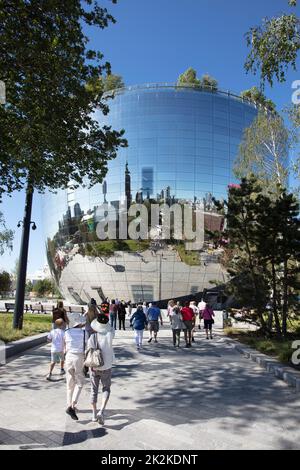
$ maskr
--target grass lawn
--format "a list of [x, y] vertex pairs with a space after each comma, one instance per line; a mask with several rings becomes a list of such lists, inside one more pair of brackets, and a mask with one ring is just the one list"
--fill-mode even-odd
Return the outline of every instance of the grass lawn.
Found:
[[267, 338], [263, 336], [258, 332], [254, 331], [245, 331], [240, 329], [228, 327], [224, 329], [225, 334], [230, 337], [239, 341], [265, 354], [273, 357], [284, 363], [289, 363], [287, 364], [292, 365], [290, 361], [292, 355], [294, 351], [291, 347], [293, 341], [300, 338], [300, 333], [297, 328], [297, 330], [289, 333], [289, 338], [285, 340], [280, 340], [276, 338]]
[[199, 253], [196, 251], [189, 251], [191, 250], [186, 251], [184, 245], [175, 245], [177, 251], [181, 259], [181, 261], [190, 266], [198, 266], [201, 264], [199, 256]]
[[98, 242], [90, 242], [80, 247], [80, 253], [84, 256], [89, 256], [93, 257], [102, 256], [109, 256], [113, 255], [116, 251], [133, 252], [141, 252], [146, 250], [149, 248], [150, 244], [148, 240], [105, 240]]
[[12, 325], [13, 314], [0, 313], [0, 341], [8, 342], [20, 339], [29, 336], [45, 332], [50, 331], [51, 327], [51, 320], [52, 316], [45, 314], [24, 314], [23, 326], [23, 330], [13, 330]]

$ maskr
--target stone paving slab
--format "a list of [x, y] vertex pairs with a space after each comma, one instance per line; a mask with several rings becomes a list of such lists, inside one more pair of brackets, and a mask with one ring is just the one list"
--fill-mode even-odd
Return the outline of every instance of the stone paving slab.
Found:
[[105, 426], [90, 422], [89, 383], [87, 379], [78, 407], [79, 422], [74, 422], [65, 413], [65, 380], [57, 375], [54, 382], [45, 381], [50, 357], [50, 347], [46, 345], [28, 351], [0, 369], [0, 449], [65, 449], [131, 450], [246, 449], [300, 449], [299, 411], [300, 401], [299, 394], [255, 363], [243, 356], [218, 332], [213, 340], [206, 340], [203, 331], [196, 331], [196, 341], [191, 349], [173, 349], [170, 329], [166, 326], [160, 332], [159, 343], [146, 343], [141, 353], [135, 350], [132, 330], [117, 331], [115, 342], [116, 362], [113, 372], [112, 394], [107, 409]]

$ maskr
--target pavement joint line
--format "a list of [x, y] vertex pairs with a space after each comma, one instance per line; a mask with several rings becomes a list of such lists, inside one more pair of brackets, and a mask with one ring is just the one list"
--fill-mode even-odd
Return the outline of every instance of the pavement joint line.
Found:
[[296, 371], [286, 369], [289, 367], [282, 364], [276, 359], [268, 356], [262, 353], [258, 352], [247, 346], [244, 347], [241, 343], [234, 339], [229, 338], [225, 338], [226, 342], [232, 345], [234, 349], [247, 358], [255, 362], [269, 373], [274, 375], [277, 378], [282, 380], [289, 386], [295, 388], [295, 392], [300, 392], [300, 374]]

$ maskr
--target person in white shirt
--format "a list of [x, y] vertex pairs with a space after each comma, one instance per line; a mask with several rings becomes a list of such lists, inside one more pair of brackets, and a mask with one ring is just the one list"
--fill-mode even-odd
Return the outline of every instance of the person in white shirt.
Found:
[[144, 300], [143, 305], [143, 311], [145, 315], [147, 315], [148, 309], [147, 304]]
[[65, 322], [61, 319], [57, 319], [55, 322], [55, 329], [51, 330], [47, 337], [47, 341], [51, 343], [51, 357], [50, 370], [46, 378], [47, 380], [52, 381], [52, 373], [56, 363], [61, 363], [61, 369], [60, 373], [61, 375], [65, 374], [64, 365], [64, 336], [65, 332], [64, 330], [65, 326]]
[[84, 383], [84, 374], [83, 370], [84, 366], [85, 338], [85, 331], [81, 329], [85, 324], [81, 318], [77, 319], [73, 317], [71, 326], [65, 333], [64, 339], [66, 355], [66, 360], [65, 364], [66, 372], [67, 396], [67, 407], [66, 412], [73, 420], [78, 420], [77, 413], [76, 415], [75, 407], [78, 402]]
[[[115, 334], [115, 330], [109, 323], [108, 316], [102, 313], [98, 315], [97, 319], [93, 320], [91, 326], [95, 333], [90, 336], [87, 347], [87, 350], [92, 349], [100, 349], [103, 357], [104, 365], [96, 369], [90, 368], [91, 398], [91, 403], [93, 411], [92, 418], [94, 422], [98, 421], [99, 424], [104, 425], [104, 411], [107, 405], [110, 396], [111, 384], [111, 377], [112, 367], [114, 360], [113, 341]], [[101, 408], [97, 414], [97, 401], [100, 382], [101, 380], [102, 387], [102, 397]]]
[[199, 323], [198, 328], [201, 329], [201, 325], [202, 313], [205, 309], [206, 307], [206, 303], [203, 299], [198, 303], [199, 317]]
[[192, 336], [192, 342], [196, 341], [195, 340], [194, 337], [196, 324], [200, 324], [198, 322], [199, 314], [199, 310], [197, 306], [195, 301], [191, 301], [190, 303], [190, 307], [193, 311], [194, 313], [194, 317], [195, 319], [193, 323]]

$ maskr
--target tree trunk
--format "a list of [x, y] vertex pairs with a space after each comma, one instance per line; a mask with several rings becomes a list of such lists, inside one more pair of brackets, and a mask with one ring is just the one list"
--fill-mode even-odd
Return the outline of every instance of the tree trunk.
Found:
[[272, 267], [272, 279], [273, 299], [273, 311], [277, 336], [281, 337], [282, 333], [281, 328], [280, 321], [278, 313], [277, 304], [277, 298], [278, 294], [277, 292], [276, 275], [276, 271], [274, 262], [273, 260], [271, 261]]
[[283, 288], [283, 297], [282, 318], [282, 333], [283, 337], [286, 337], [287, 333], [287, 328], [288, 308], [288, 263], [286, 258], [284, 261], [284, 267]]

